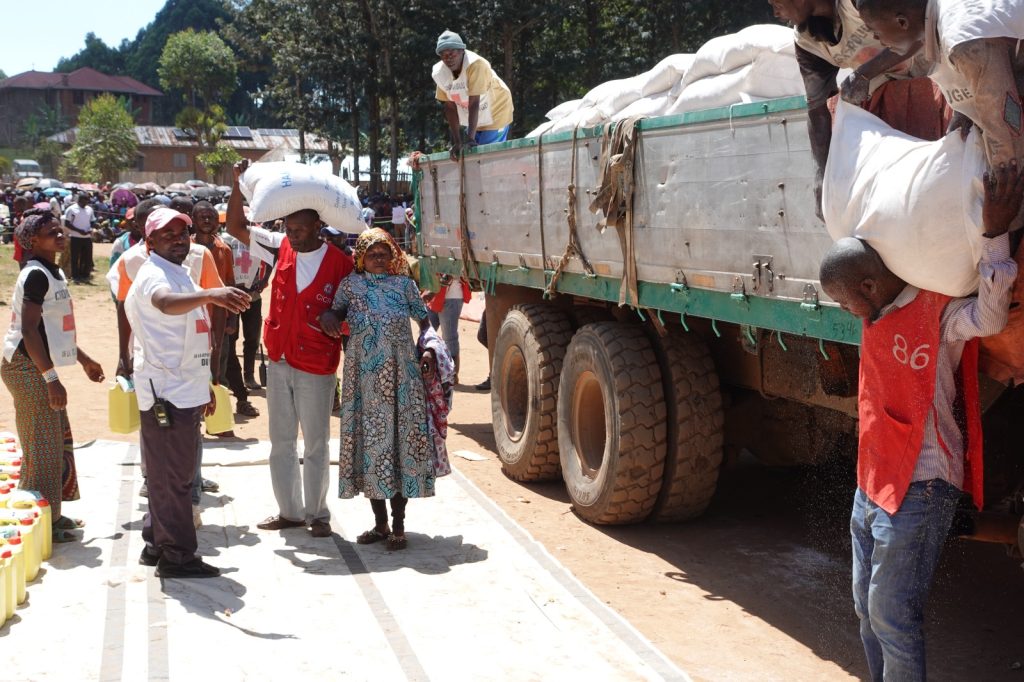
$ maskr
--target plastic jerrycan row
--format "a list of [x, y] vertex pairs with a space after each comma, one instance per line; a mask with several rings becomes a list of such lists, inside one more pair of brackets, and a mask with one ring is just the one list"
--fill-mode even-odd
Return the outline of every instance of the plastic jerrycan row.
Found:
[[0, 531], [10, 534], [12, 540], [14, 535], [19, 535], [21, 542], [21, 548], [26, 582], [32, 582], [37, 577], [42, 560], [41, 553], [42, 548], [39, 542], [38, 524], [39, 519], [30, 512], [26, 514], [7, 509], [0, 509]]
[[13, 554], [7, 549], [0, 545], [0, 628], [13, 615], [14, 605], [14, 599], [13, 580], [9, 578], [9, 568]]
[[35, 491], [19, 490], [13, 490], [5, 497], [0, 488], [0, 510], [5, 508], [22, 513], [31, 512], [39, 516], [38, 533], [38, 541], [42, 560], [48, 560], [52, 554], [52, 510], [48, 501]]
[[0, 527], [0, 554], [5, 554], [8, 550], [11, 554], [10, 561], [7, 567], [8, 583], [5, 589], [9, 589], [13, 599], [7, 602], [8, 618], [13, 614], [15, 606], [24, 602], [27, 595], [25, 561], [23, 540], [16, 530], [12, 530], [8, 527]]

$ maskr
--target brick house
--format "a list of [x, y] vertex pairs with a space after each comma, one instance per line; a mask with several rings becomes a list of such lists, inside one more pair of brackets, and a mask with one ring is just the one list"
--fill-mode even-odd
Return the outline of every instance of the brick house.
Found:
[[129, 99], [136, 121], [141, 124], [152, 123], [153, 98], [164, 96], [161, 92], [127, 76], [111, 76], [87, 67], [68, 73], [50, 73], [34, 71], [25, 72], [0, 81], [0, 146], [16, 146], [24, 132], [24, 125], [29, 116], [40, 116], [41, 111], [50, 110], [56, 112], [66, 125], [77, 125], [79, 113], [84, 105], [101, 94], [108, 93]]

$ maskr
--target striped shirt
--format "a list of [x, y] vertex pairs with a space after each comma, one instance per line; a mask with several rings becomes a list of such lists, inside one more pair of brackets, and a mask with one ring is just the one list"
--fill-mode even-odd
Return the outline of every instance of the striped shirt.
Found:
[[[954, 413], [953, 405], [957, 394], [955, 373], [959, 365], [966, 341], [974, 338], [994, 335], [1002, 331], [1007, 322], [1012, 290], [1017, 271], [1016, 263], [1011, 256], [1008, 234], [985, 240], [979, 265], [980, 283], [977, 297], [953, 299], [946, 307], [940, 321], [940, 349], [937, 355], [935, 391], [932, 410], [927, 417], [924, 437], [912, 481], [922, 481], [940, 478], [960, 489], [964, 485], [964, 435]], [[914, 301], [920, 289], [908, 285], [893, 302], [880, 311], [880, 318]]]

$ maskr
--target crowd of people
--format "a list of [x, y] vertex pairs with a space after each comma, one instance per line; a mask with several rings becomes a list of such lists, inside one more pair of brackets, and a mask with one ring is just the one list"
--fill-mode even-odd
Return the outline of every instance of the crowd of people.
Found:
[[[133, 385], [141, 414], [142, 494], [148, 498], [140, 563], [155, 567], [161, 577], [203, 578], [219, 572], [196, 556], [201, 493], [220, 487], [202, 476], [202, 419], [216, 408], [212, 384], [228, 385], [235, 398], [237, 415], [259, 416], [247, 393], [265, 388], [269, 413], [270, 479], [278, 510], [256, 526], [264, 531], [306, 527], [314, 537], [331, 536], [328, 490], [330, 416], [336, 410], [342, 419], [341, 498], [362, 494], [371, 500], [374, 523], [358, 542], [384, 542], [393, 550], [405, 548], [404, 515], [408, 499], [434, 495], [434, 477], [450, 472], [443, 443], [455, 369], [446, 347], [429, 325], [426, 308], [400, 241], [411, 218], [400, 203], [402, 225], [388, 221], [386, 230], [368, 225], [350, 247], [349, 236], [324, 224], [314, 210], [300, 210], [268, 225], [249, 224], [238, 181], [249, 162], [236, 165], [229, 201], [221, 207], [180, 194], [165, 201], [147, 197], [125, 211], [106, 275], [118, 318], [119, 358], [116, 374]], [[19, 211], [15, 232], [22, 269], [15, 287], [15, 319], [5, 343], [2, 378], [16, 399], [17, 424], [25, 455], [25, 484], [55, 502], [54, 540], [73, 541], [83, 521], [60, 516], [60, 501], [78, 498], [65, 395], [57, 368], [78, 361], [94, 381], [104, 380], [103, 369], [77, 346], [71, 290], [58, 261], [77, 224], [88, 230], [89, 197], [83, 192], [60, 218], [46, 205]], [[354, 339], [339, 386], [337, 371], [350, 335]], [[393, 520], [381, 516], [380, 506], [391, 499]], [[257, 376], [257, 348], [266, 347], [265, 359]], [[261, 298], [269, 287], [270, 301], [265, 321]], [[411, 334], [410, 317], [420, 324], [419, 339]], [[236, 344], [243, 338], [241, 362]], [[389, 409], [394, 419], [380, 418]]]

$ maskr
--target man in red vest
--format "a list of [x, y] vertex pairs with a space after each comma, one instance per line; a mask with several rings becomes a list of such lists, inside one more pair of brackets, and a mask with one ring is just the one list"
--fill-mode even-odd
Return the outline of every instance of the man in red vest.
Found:
[[[250, 249], [252, 256], [276, 267], [271, 286], [270, 310], [264, 322], [263, 338], [269, 358], [267, 393], [271, 447], [269, 461], [273, 488], [280, 512], [256, 525], [263, 531], [309, 526], [313, 537], [328, 537], [332, 534], [327, 500], [329, 465], [329, 428], [342, 342], [325, 334], [318, 323], [319, 314], [331, 308], [339, 282], [353, 270], [353, 258], [319, 237], [323, 224], [314, 210], [300, 210], [285, 217], [285, 233], [247, 226], [238, 179], [249, 165], [244, 160], [234, 166], [234, 186], [228, 202], [226, 225], [228, 233]], [[301, 425], [304, 442], [303, 467], [300, 473], [297, 448], [298, 429]]]
[[977, 377], [978, 338], [998, 333], [1006, 324], [1016, 265], [1010, 254], [1008, 228], [1020, 208], [1024, 184], [1024, 173], [1004, 165], [985, 179], [985, 242], [979, 266], [980, 284], [977, 298], [955, 299], [908, 285], [885, 266], [877, 252], [860, 239], [846, 238], [833, 245], [821, 263], [820, 278], [823, 289], [839, 306], [863, 320], [859, 392], [858, 485], [851, 518], [854, 602], [872, 680], [925, 680], [923, 605], [962, 490], [971, 494], [978, 509], [982, 506], [982, 439]]

